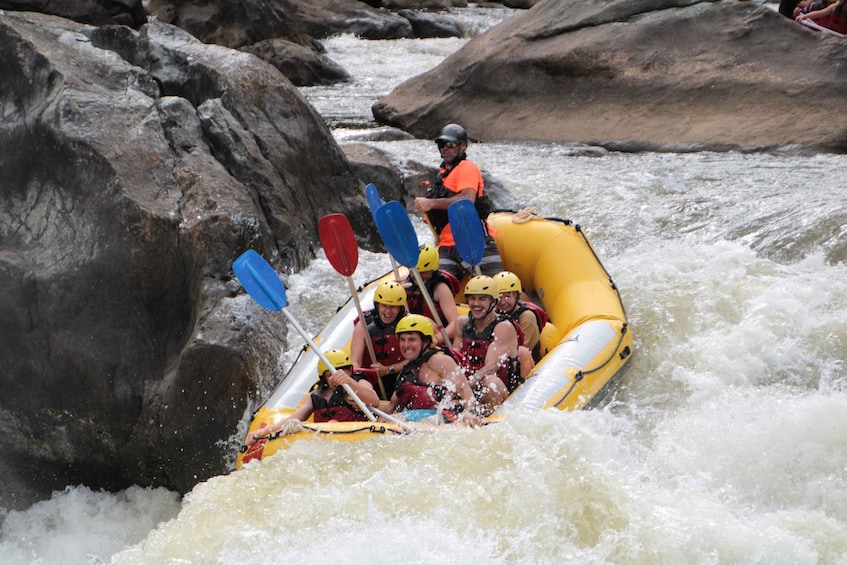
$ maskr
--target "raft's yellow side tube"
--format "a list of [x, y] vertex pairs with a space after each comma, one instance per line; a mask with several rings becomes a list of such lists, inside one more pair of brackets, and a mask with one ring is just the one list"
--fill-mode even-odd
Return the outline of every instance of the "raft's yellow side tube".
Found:
[[554, 327], [544, 329], [542, 345], [546, 353], [524, 385], [512, 395], [497, 413], [501, 413], [516, 405], [573, 410], [584, 408], [599, 400], [598, 396], [629, 359], [632, 349], [632, 338], [618, 291], [596, 255], [589, 239], [580, 227], [567, 221], [541, 218], [522, 221], [513, 213], [498, 212], [490, 215], [488, 221], [494, 235], [504, 265], [521, 279], [524, 289], [538, 296]]

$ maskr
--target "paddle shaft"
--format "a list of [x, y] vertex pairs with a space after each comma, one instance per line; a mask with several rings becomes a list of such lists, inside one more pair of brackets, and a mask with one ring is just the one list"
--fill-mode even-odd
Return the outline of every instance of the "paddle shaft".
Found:
[[799, 22], [808, 28], [823, 32], [824, 33], [836, 36], [837, 37], [844, 38], [845, 36], [833, 30], [820, 25], [813, 21], [807, 20], [803, 20]]
[[[349, 220], [344, 214], [334, 213], [322, 217], [318, 223], [320, 238], [328, 259], [335, 270], [346, 278], [363, 328], [367, 326], [359, 298], [352, 277], [358, 264], [358, 247], [352, 227]], [[376, 358], [372, 341], [366, 329], [365, 334], [365, 342], [371, 358], [376, 363]], [[378, 384], [383, 397], [387, 397], [382, 381], [378, 377]]]
[[445, 339], [445, 345], [449, 346], [450, 342], [449, 337], [435, 308], [430, 294], [420, 275], [417, 268], [420, 252], [417, 236], [408, 214], [399, 202], [392, 201], [383, 205], [374, 216], [378, 230], [388, 250], [398, 261], [409, 269]]
[[[286, 310], [287, 300], [285, 288], [274, 269], [257, 253], [253, 250], [248, 250], [239, 257], [233, 264], [233, 270], [245, 289], [252, 298], [266, 309], [273, 311], [281, 311], [300, 335], [312, 348], [328, 367], [334, 367], [292, 315]], [[372, 421], [377, 421], [372, 413], [349, 385], [343, 385], [345, 390], [368, 417]], [[407, 431], [414, 431], [414, 428], [382, 411], [374, 409], [375, 412], [388, 421], [396, 424]]]
[[424, 222], [428, 227], [434, 239], [435, 245], [438, 245], [440, 238], [440, 236], [433, 226], [431, 221], [427, 212], [422, 212], [422, 215]]
[[[364, 330], [365, 342], [371, 359], [373, 363], [376, 363], [376, 356], [371, 337], [367, 328], [367, 324], [361, 304], [352, 277], [348, 276], [347, 279], [351, 292], [352, 297], [357, 310], [362, 328]], [[380, 391], [383, 397], [387, 399], [387, 395], [382, 378], [378, 376], [377, 380]]]
[[435, 307], [431, 296], [422, 279], [420, 273], [417, 268], [412, 268], [411, 271], [416, 283], [421, 290], [424, 299], [445, 340], [445, 347], [451, 347], [451, 340]]
[[391, 262], [392, 268], [396, 282], [400, 280], [399, 267], [394, 257], [389, 254], [389, 257]]
[[[334, 371], [335, 369], [333, 365], [319, 349], [313, 341], [308, 335], [296, 319], [284, 308], [281, 310], [291, 324], [301, 336], [316, 353], [320, 359], [327, 367]], [[353, 399], [365, 415], [372, 421], [376, 421], [376, 418], [369, 408], [358, 396], [348, 384], [342, 385], [345, 390]]]

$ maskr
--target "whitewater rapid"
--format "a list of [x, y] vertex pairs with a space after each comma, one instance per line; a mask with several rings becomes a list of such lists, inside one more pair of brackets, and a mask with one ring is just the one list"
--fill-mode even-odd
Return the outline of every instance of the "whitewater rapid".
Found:
[[[297, 563], [331, 559], [340, 563], [740, 563], [797, 564], [847, 563], [847, 200], [842, 174], [847, 157], [839, 155], [798, 156], [730, 153], [622, 154], [570, 145], [486, 143], [472, 145], [468, 155], [512, 190], [521, 203], [582, 224], [621, 293], [635, 339], [635, 354], [608, 406], [589, 412], [514, 413], [503, 423], [483, 429], [376, 439], [358, 444], [303, 442], [259, 464], [201, 483], [183, 499], [165, 490], [134, 489], [111, 495], [75, 486], [26, 511], [9, 513], [0, 531], [0, 563]], [[428, 69], [461, 45], [461, 39], [369, 43], [347, 36], [327, 40], [328, 53], [356, 75], [356, 83], [305, 91], [343, 142], [368, 124], [370, 103], [403, 77]], [[344, 281], [321, 256], [304, 271], [288, 278], [291, 312], [314, 334], [349, 294]], [[431, 141], [377, 142], [396, 158], [438, 164]], [[361, 251], [357, 285], [391, 268], [385, 255]], [[292, 331], [288, 363], [302, 342]]]

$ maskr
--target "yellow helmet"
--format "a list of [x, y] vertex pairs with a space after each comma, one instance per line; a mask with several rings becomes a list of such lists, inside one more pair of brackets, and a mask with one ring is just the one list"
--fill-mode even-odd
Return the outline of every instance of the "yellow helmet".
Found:
[[522, 286], [519, 277], [510, 271], [503, 271], [493, 276], [496, 282], [500, 293], [507, 292], [522, 292]]
[[403, 317], [398, 323], [394, 332], [397, 334], [412, 332], [418, 332], [428, 337], [433, 341], [435, 335], [433, 326], [431, 320], [425, 316], [418, 314], [411, 314]]
[[439, 256], [438, 249], [436, 246], [429, 244], [425, 244], [420, 247], [419, 258], [416, 267], [419, 272], [425, 272], [438, 270], [439, 265]]
[[467, 283], [465, 289], [465, 295], [481, 295], [490, 296], [499, 301], [499, 290], [497, 285], [492, 277], [484, 276], [477, 276], [470, 279]]
[[[345, 351], [336, 349], [329, 349], [324, 354], [328, 361], [332, 364], [335, 369], [339, 369], [352, 366], [352, 363], [348, 355]], [[330, 368], [321, 360], [319, 360], [317, 368], [318, 376], [322, 376], [324, 372]]]
[[407, 295], [404, 287], [398, 283], [393, 281], [386, 281], [379, 285], [374, 295], [374, 303], [379, 303], [391, 306], [405, 306], [407, 301]]

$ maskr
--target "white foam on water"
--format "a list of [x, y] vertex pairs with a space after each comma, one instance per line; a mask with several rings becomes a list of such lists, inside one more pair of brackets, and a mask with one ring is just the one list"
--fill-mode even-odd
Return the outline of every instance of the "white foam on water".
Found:
[[116, 494], [94, 491], [84, 487], [70, 487], [55, 493], [51, 499], [36, 504], [24, 511], [12, 511], [7, 514], [0, 530], [0, 564], [93, 564], [105, 562], [115, 553], [130, 545], [138, 543], [157, 525], [176, 516], [180, 507], [180, 496], [165, 489], [149, 489], [133, 487]]

